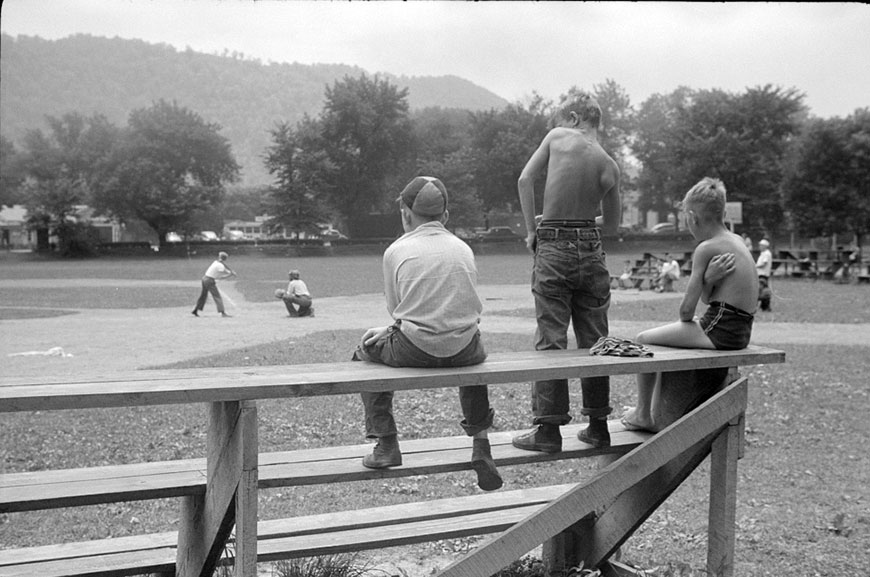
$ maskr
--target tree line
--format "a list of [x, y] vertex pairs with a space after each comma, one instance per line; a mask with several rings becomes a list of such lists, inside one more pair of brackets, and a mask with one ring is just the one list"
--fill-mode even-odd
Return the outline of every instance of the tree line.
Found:
[[[263, 161], [273, 183], [257, 189], [233, 187], [240, 169], [219, 126], [173, 102], [160, 101], [131, 113], [126, 127], [118, 128], [99, 115], [86, 117], [74, 112], [47, 119], [48, 131], [30, 129], [19, 148], [2, 138], [1, 203], [23, 202], [36, 222], [62, 230], [77, 205], [88, 204], [99, 214], [147, 222], [162, 239], [167, 231], [190, 231], [208, 221], [217, 229], [223, 218], [239, 218], [244, 210], [273, 215], [272, 226], [295, 232], [310, 231], [326, 220], [353, 227], [364, 215], [395, 212], [395, 199], [402, 186], [416, 174], [433, 174], [443, 179], [451, 195], [451, 226], [480, 226], [489, 211], [510, 211], [517, 203], [516, 183], [521, 169], [549, 128], [557, 106], [582, 89], [573, 86], [555, 103], [535, 95], [502, 108], [478, 112], [445, 108], [408, 109], [408, 92], [381, 76], [346, 76], [326, 88], [323, 108], [317, 116], [306, 115], [296, 123], [281, 122], [270, 128], [270, 144], [263, 152]], [[635, 108], [621, 85], [610, 79], [585, 90], [595, 96], [603, 108], [601, 143], [622, 168], [622, 192], [639, 191], [639, 209], [675, 214], [684, 192], [704, 175], [722, 179], [732, 201], [743, 202], [744, 228], [774, 234], [788, 230], [808, 236], [867, 232], [870, 219], [870, 109], [859, 109], [846, 118], [821, 119], [809, 116], [800, 91], [771, 86], [753, 87], [739, 93], [681, 87], [666, 95], [655, 94]]]

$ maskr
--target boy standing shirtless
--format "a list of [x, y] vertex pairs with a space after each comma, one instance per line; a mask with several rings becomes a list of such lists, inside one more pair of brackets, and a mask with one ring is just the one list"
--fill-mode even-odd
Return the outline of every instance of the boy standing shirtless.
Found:
[[[695, 239], [700, 241], [693, 254], [692, 272], [679, 311], [680, 321], [641, 332], [636, 338], [640, 343], [675, 347], [724, 350], [738, 350], [746, 347], [749, 343], [758, 294], [758, 281], [753, 258], [740, 236], [729, 231], [724, 222], [726, 191], [722, 181], [706, 177], [688, 191], [682, 204], [688, 226]], [[656, 373], [638, 374], [638, 402], [636, 407], [626, 412], [622, 420], [627, 429], [659, 431], [671, 423], [663, 422], [658, 410], [656, 389], [659, 378]], [[710, 306], [702, 318], [696, 319], [694, 315], [699, 299]], [[707, 268], [716, 269], [712, 275]]]
[[[597, 136], [602, 110], [592, 97], [581, 94], [564, 105], [557, 114], [557, 125], [545, 137], [524, 168], [518, 182], [519, 196], [527, 231], [526, 245], [534, 255], [532, 285], [537, 317], [536, 350], [566, 349], [568, 324], [572, 323], [578, 348], [590, 348], [600, 337], [608, 335], [608, 310], [610, 302], [610, 277], [601, 243], [601, 227], [608, 232], [616, 232], [621, 216], [618, 166], [599, 144]], [[522, 449], [556, 453], [561, 450], [562, 438], [558, 427], [571, 421], [567, 379], [536, 381], [533, 390], [532, 409], [534, 430], [513, 439], [513, 445]], [[611, 411], [609, 404], [609, 377], [582, 378], [583, 407], [580, 413], [589, 417], [590, 426], [579, 433], [580, 440], [595, 446], [608, 446], [610, 441], [606, 418]], [[546, 169], [547, 174], [543, 199], [543, 212], [540, 224], [536, 226], [534, 179]]]

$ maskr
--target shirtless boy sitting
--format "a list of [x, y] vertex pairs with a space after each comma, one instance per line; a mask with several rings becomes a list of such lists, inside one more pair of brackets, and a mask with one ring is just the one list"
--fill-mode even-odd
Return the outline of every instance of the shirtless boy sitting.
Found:
[[[725, 350], [738, 350], [746, 347], [749, 343], [754, 315], [757, 304], [758, 282], [753, 258], [740, 236], [728, 231], [724, 222], [726, 192], [722, 181], [705, 178], [688, 191], [683, 201], [683, 208], [690, 231], [699, 243], [694, 252], [691, 276], [679, 310], [680, 321], [641, 332], [637, 337], [639, 343], [674, 347]], [[660, 431], [670, 423], [662, 423], [658, 410], [658, 397], [655, 393], [658, 377], [656, 373], [638, 374], [638, 401], [636, 407], [627, 411], [621, 420], [628, 430]], [[702, 318], [695, 319], [695, 310], [699, 299], [710, 306]], [[716, 274], [709, 274], [708, 266], [718, 269]]]

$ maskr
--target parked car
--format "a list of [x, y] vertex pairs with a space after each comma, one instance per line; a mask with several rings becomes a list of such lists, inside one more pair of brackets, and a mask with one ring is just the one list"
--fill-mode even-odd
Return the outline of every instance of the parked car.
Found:
[[213, 231], [201, 231], [197, 238], [204, 241], [211, 242], [215, 242], [220, 240], [217, 234]]
[[320, 230], [320, 235], [323, 239], [330, 240], [344, 240], [348, 238], [347, 236], [342, 233], [339, 230], [332, 228]]
[[482, 241], [518, 241], [522, 240], [520, 236], [513, 231], [510, 227], [504, 226], [497, 226], [489, 229], [478, 234], [478, 238]]
[[175, 232], [168, 232], [166, 235], [166, 242], [169, 243], [178, 243], [183, 241], [182, 236]]
[[239, 230], [228, 230], [224, 235], [224, 240], [233, 241], [240, 241], [245, 239], [245, 235], [243, 231]]
[[654, 225], [650, 231], [654, 234], [659, 234], [676, 232], [676, 228], [674, 224], [668, 222], [665, 222]]

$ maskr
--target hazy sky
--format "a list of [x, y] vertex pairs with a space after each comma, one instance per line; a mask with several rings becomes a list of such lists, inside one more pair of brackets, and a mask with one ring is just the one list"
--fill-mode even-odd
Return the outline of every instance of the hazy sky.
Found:
[[143, 40], [209, 53], [236, 51], [265, 62], [334, 63], [357, 65], [371, 73], [382, 71], [400, 75], [457, 75], [510, 100], [524, 99], [534, 91], [554, 100], [573, 86], [588, 88], [610, 77], [625, 88], [636, 106], [653, 93], [667, 93], [682, 85], [700, 89], [719, 88], [735, 92], [767, 83], [804, 92], [812, 112], [821, 117], [844, 116], [870, 104], [870, 6], [860, 3], [701, 3], [471, 2], [367, 2], [199, 0], [2, 0], [2, 32], [56, 39], [78, 33]]

